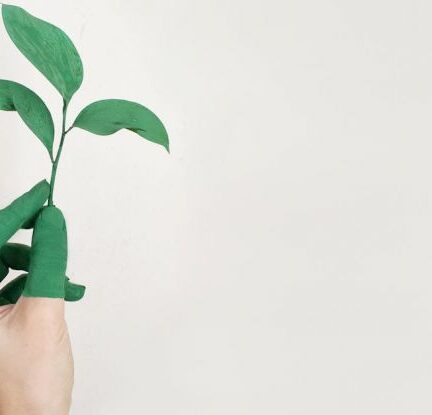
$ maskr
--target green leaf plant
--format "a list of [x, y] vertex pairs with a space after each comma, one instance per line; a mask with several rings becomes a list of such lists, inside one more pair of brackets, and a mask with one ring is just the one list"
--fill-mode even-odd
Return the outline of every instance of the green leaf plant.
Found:
[[[61, 128], [58, 147], [54, 153], [54, 123], [49, 109], [37, 94], [22, 84], [9, 80], [0, 80], [0, 110], [17, 112], [26, 125], [45, 147], [48, 152], [52, 165], [50, 183], [43, 181], [0, 212], [0, 282], [7, 274], [9, 269], [19, 269], [28, 273], [11, 282], [0, 291], [0, 305], [16, 302], [19, 295], [55, 297], [62, 297], [69, 301], [79, 300], [84, 294], [85, 287], [71, 283], [66, 276], [67, 248], [66, 227], [62, 213], [54, 205], [54, 194], [57, 171], [66, 138], [74, 128], [79, 128], [98, 135], [111, 135], [122, 129], [126, 129], [151, 142], [161, 145], [169, 152], [169, 140], [167, 132], [161, 120], [151, 111], [139, 103], [118, 99], [109, 99], [93, 102], [82, 110], [70, 127], [66, 126], [68, 106], [73, 96], [79, 89], [83, 81], [83, 65], [77, 50], [68, 36], [59, 28], [30, 14], [22, 8], [12, 5], [2, 4], [1, 9], [3, 21], [8, 35], [18, 49], [45, 77], [59, 92], [63, 102]], [[34, 226], [32, 248], [23, 245], [7, 243], [8, 239], [21, 227], [28, 228]], [[55, 283], [50, 283], [46, 276], [50, 272], [64, 275], [62, 280], [57, 279]], [[48, 199], [48, 207], [44, 205]]]

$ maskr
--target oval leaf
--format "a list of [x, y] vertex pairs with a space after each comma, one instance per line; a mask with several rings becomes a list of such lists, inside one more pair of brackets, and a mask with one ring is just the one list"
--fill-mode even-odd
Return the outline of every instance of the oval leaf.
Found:
[[69, 102], [74, 93], [79, 89], [83, 79], [83, 68], [81, 60], [75, 47], [69, 38], [62, 30], [51, 24], [33, 16], [20, 7], [8, 5], [2, 5], [2, 12], [3, 20], [7, 31], [12, 41], [25, 56], [55, 87], [63, 97], [66, 102]]
[[163, 124], [155, 114], [145, 107], [137, 103], [124, 100], [111, 99], [94, 102], [81, 111], [74, 123], [73, 126], [83, 129], [95, 134], [102, 135], [110, 135], [122, 129], [127, 129], [152, 142], [162, 145], [169, 151], [169, 140], [167, 132]]
[[47, 149], [50, 155], [52, 155], [54, 136], [54, 126], [52, 117], [47, 107], [40, 97], [23, 85], [7, 80], [0, 80], [0, 110], [11, 111], [17, 111], [20, 116], [33, 133], [37, 136]]

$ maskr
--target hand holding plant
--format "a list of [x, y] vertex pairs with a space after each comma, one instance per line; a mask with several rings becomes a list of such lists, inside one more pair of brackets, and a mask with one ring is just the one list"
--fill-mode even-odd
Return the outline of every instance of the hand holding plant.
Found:
[[[46, 78], [60, 93], [62, 100], [62, 120], [58, 148], [54, 151], [55, 128], [50, 111], [40, 97], [24, 85], [11, 80], [0, 80], [0, 110], [9, 111], [16, 111], [24, 122], [45, 147], [49, 155], [52, 166], [48, 194], [48, 206], [53, 207], [57, 172], [66, 139], [74, 128], [80, 128], [101, 136], [110, 135], [122, 129], [126, 129], [149, 141], [160, 144], [169, 152], [169, 139], [164, 125], [154, 113], [140, 104], [120, 99], [106, 99], [92, 103], [82, 110], [71, 125], [67, 127], [67, 118], [69, 103], [82, 84], [84, 71], [78, 52], [70, 39], [62, 30], [51, 24], [33, 16], [20, 7], [9, 5], [2, 5], [2, 16], [6, 30], [14, 44], [21, 52]], [[18, 268], [30, 272], [30, 278], [39, 268], [33, 264], [33, 251], [42, 246], [47, 252], [56, 247], [49, 239], [50, 232], [45, 231], [48, 222], [63, 220], [60, 210], [44, 208], [35, 228], [32, 248], [13, 244], [4, 245], [0, 258], [0, 278], [2, 268], [4, 274], [10, 268]], [[63, 273], [66, 289], [27, 290], [27, 296], [62, 297], [72, 300], [79, 299], [84, 294], [82, 286], [72, 285]], [[66, 257], [67, 251], [65, 231], [64, 240], [64, 269], [66, 266]], [[23, 279], [13, 282], [14, 286], [24, 287]], [[46, 188], [46, 183], [40, 187]], [[13, 300], [18, 300], [14, 295]]]

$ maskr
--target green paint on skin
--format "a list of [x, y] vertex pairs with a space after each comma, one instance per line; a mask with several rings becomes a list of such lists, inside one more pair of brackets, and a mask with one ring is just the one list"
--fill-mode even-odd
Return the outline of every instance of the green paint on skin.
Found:
[[27, 221], [23, 224], [22, 229], [33, 229], [36, 222], [37, 216], [36, 214], [35, 216]]
[[[13, 280], [0, 290], [0, 305], [7, 304], [15, 304], [21, 296], [26, 285], [28, 278], [28, 274], [24, 274]], [[85, 293], [85, 287], [81, 285], [70, 283], [67, 278], [65, 281], [65, 300], [69, 302], [73, 302], [78, 301], [82, 299]]]
[[0, 260], [0, 282], [4, 280], [4, 278], [8, 275], [9, 271], [9, 268], [4, 264], [3, 263], [1, 259]]
[[32, 297], [65, 298], [65, 284], [67, 257], [67, 234], [65, 221], [62, 212], [53, 205], [43, 208], [36, 222], [32, 239], [31, 258], [28, 279], [22, 295]]
[[[0, 305], [9, 304], [14, 304], [20, 296], [64, 298], [68, 301], [78, 301], [85, 295], [85, 286], [72, 283], [65, 275], [67, 256], [67, 238], [65, 222], [61, 211], [54, 207], [42, 207], [48, 198], [49, 190], [49, 185], [46, 181], [42, 181], [16, 200], [6, 208], [0, 211], [0, 282], [8, 275], [9, 269], [28, 271], [30, 275], [25, 274], [10, 282], [0, 290]], [[6, 243], [23, 225], [32, 221], [37, 216], [33, 236], [33, 243], [32, 248], [22, 244]]]
[[28, 271], [30, 262], [30, 256], [31, 250], [29, 246], [21, 244], [13, 243], [9, 243], [0, 248], [0, 258], [5, 265], [9, 268], [16, 270]]
[[7, 284], [0, 292], [0, 298], [6, 301], [10, 304], [15, 304], [21, 296], [25, 286], [26, 282], [26, 275], [21, 275]]
[[29, 219], [34, 217], [40, 210], [48, 198], [50, 187], [46, 181], [41, 181], [28, 192], [17, 199], [8, 206], [0, 211], [0, 246], [3, 246]]
[[10, 302], [3, 298], [0, 298], [0, 306], [8, 305], [12, 304]]
[[[4, 277], [8, 274], [10, 268], [14, 270], [29, 271], [31, 255], [31, 248], [26, 245], [14, 243], [9, 243], [0, 248], [0, 262], [5, 268]], [[66, 276], [65, 283], [65, 301], [77, 301], [83, 298], [86, 288], [85, 286], [73, 283]], [[9, 283], [5, 288], [6, 290], [15, 289], [13, 284]], [[1, 289], [0, 294], [0, 299], [3, 292]], [[13, 302], [8, 296], [8, 301]], [[20, 296], [24, 287], [23, 285], [20, 294]], [[0, 276], [1, 274], [1, 267], [0, 269]]]
[[65, 300], [71, 302], [79, 301], [83, 298], [85, 294], [86, 288], [84, 285], [77, 284], [70, 282], [68, 278], [66, 278], [65, 289]]

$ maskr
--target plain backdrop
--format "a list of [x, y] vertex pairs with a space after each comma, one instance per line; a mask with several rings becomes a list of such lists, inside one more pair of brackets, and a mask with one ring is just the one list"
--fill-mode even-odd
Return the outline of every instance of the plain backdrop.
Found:
[[[71, 103], [69, 123], [86, 104], [105, 97], [135, 100], [154, 110], [164, 121], [171, 136], [171, 154], [127, 131], [103, 138], [76, 129], [68, 137], [58, 176], [56, 201], [67, 217], [70, 243], [69, 276], [89, 287], [84, 301], [67, 306], [76, 364], [76, 384], [72, 414], [231, 415], [334, 415], [431, 414], [432, 369], [432, 123], [432, 2], [424, 0], [72, 0], [21, 0], [17, 4], [63, 28], [75, 42], [85, 66], [85, 81]], [[0, 203], [4, 205], [49, 174], [49, 160], [41, 145], [14, 113], [0, 113]], [[52, 86], [18, 52], [0, 26], [0, 77], [21, 82], [38, 92], [50, 106], [59, 126], [61, 100]], [[29, 234], [22, 232], [17, 240], [29, 240]]]

